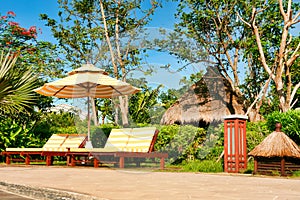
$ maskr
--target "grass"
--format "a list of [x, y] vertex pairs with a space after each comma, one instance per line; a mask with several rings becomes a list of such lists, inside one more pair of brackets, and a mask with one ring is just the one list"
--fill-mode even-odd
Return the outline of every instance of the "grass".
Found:
[[180, 172], [201, 172], [212, 173], [223, 172], [223, 165], [221, 162], [217, 162], [212, 160], [196, 160], [188, 162], [179, 165], [181, 168]]
[[241, 171], [241, 173], [248, 174], [252, 174], [254, 170], [254, 163], [253, 159], [252, 159], [248, 161], [247, 164], [247, 169], [243, 171]]
[[300, 177], [300, 170], [296, 171], [295, 170], [292, 174], [292, 177]]

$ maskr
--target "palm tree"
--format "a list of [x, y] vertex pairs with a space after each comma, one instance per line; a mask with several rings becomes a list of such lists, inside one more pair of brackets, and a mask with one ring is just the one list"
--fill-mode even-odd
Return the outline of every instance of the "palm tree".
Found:
[[35, 95], [33, 91], [34, 85], [36, 81], [36, 78], [30, 70], [25, 70], [18, 66], [16, 66], [16, 62], [18, 57], [17, 55], [10, 52], [6, 53], [6, 56], [4, 51], [1, 51], [0, 54], [0, 115], [10, 115], [21, 112], [26, 110], [25, 108], [30, 106], [30, 104], [34, 103]]

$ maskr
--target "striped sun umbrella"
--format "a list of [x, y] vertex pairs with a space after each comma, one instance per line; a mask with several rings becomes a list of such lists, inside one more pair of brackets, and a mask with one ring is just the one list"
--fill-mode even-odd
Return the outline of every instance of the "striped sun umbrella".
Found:
[[126, 95], [137, 93], [141, 90], [127, 83], [108, 76], [106, 72], [98, 68], [91, 64], [84, 64], [83, 66], [74, 70], [69, 73], [67, 77], [48, 83], [44, 84], [43, 86], [36, 89], [34, 91], [40, 94], [47, 96], [54, 96], [60, 98], [79, 98], [88, 97], [88, 142], [90, 139], [90, 120], [89, 105], [90, 98], [109, 98]]

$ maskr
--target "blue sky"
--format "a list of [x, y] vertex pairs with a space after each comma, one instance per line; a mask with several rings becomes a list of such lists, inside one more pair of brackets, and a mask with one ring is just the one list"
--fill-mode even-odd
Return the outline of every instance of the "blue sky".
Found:
[[[38, 39], [43, 40], [47, 40], [51, 39], [51, 34], [48, 27], [44, 27], [44, 21], [39, 20], [39, 15], [42, 13], [48, 14], [52, 18], [56, 18], [58, 11], [58, 5], [56, 0], [0, 0], [0, 11], [1, 15], [5, 15], [9, 11], [15, 12], [16, 16], [16, 21], [23, 27], [28, 28], [31, 26], [37, 26], [37, 28], [42, 28], [43, 33], [38, 36]], [[164, 7], [158, 9], [153, 17], [153, 21], [148, 26], [155, 27], [173, 28], [173, 24], [175, 21], [174, 14], [176, 11], [176, 4], [172, 2], [164, 2]]]
[[[15, 12], [16, 16], [15, 21], [19, 23], [21, 27], [28, 28], [31, 26], [35, 26], [42, 29], [42, 33], [39, 33], [37, 40], [41, 40], [55, 42], [55, 39], [51, 36], [51, 32], [49, 27], [44, 26], [44, 21], [39, 20], [39, 15], [42, 13], [48, 14], [47, 15], [52, 18], [56, 18], [58, 11], [58, 5], [56, 0], [0, 0], [0, 11], [1, 15], [5, 15], [9, 11]], [[155, 15], [151, 18], [153, 19], [149, 26], [150, 27], [173, 29], [173, 25], [175, 21], [174, 13], [176, 12], [176, 4], [173, 2], [164, 2], [164, 7], [157, 9]], [[153, 77], [148, 77], [148, 81], [154, 86], [161, 83], [165, 85], [166, 89], [169, 88], [179, 88], [179, 80], [184, 76], [193, 72], [197, 72], [197, 70], [191, 71], [191, 70], [178, 73], [168, 73], [162, 70], [163, 69], [158, 69], [157, 73], [153, 74]], [[166, 53], [152, 53], [148, 60], [149, 64], [154, 65], [160, 66], [164, 65], [169, 64], [175, 68], [179, 66], [176, 59]], [[133, 76], [143, 76], [143, 74], [137, 74]]]
[[0, 11], [1, 15], [5, 15], [9, 11], [13, 11], [16, 15], [16, 22], [17, 22], [23, 27], [28, 28], [31, 26], [35, 26], [42, 29], [42, 34], [39, 34], [38, 37], [39, 40], [48, 40], [46, 41], [53, 40], [51, 34], [48, 27], [43, 26], [44, 22], [39, 20], [39, 14], [43, 13], [47, 13], [50, 17], [55, 17], [57, 13], [57, 5], [56, 0], [49, 0], [51, 1], [43, 0], [0, 0]]

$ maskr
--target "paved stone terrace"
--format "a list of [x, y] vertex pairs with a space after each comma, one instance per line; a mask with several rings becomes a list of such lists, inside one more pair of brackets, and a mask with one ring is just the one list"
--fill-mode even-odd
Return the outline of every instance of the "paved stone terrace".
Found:
[[265, 199], [278, 200], [283, 199], [296, 200], [300, 200], [300, 178], [260, 177], [250, 175], [216, 174], [192, 173], [160, 172], [156, 172], [136, 170], [124, 170], [114, 169], [85, 167], [25, 166], [20, 167], [12, 166], [0, 165], [0, 189], [9, 190], [15, 192], [21, 192], [39, 199], [78, 199], [82, 200], [86, 199], [97, 200], [101, 199], [118, 200], [160, 200], [211, 199], [226, 199], [230, 200], [241, 199]]

